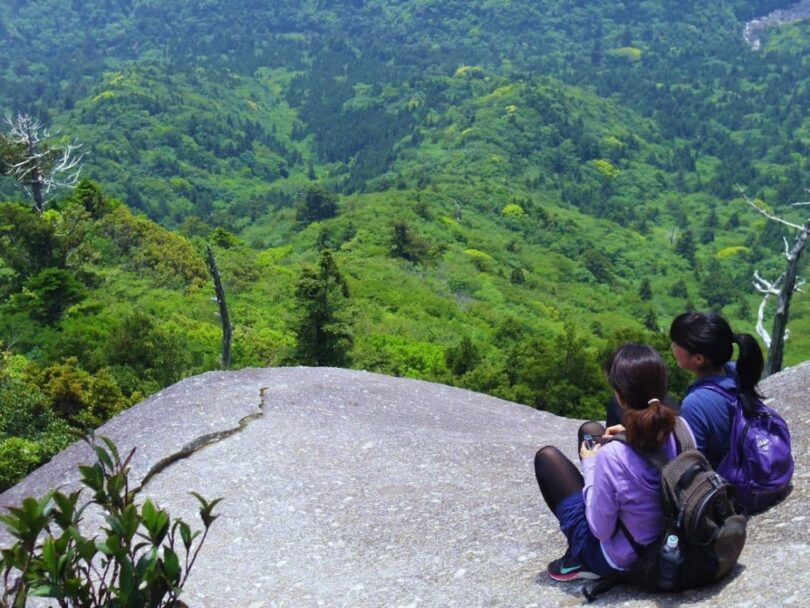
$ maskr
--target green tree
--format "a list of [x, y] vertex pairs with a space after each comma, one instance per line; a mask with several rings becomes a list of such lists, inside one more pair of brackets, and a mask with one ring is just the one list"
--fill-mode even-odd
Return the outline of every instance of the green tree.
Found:
[[642, 300], [648, 300], [652, 299], [653, 294], [650, 282], [648, 278], [644, 278], [641, 283], [639, 289], [639, 295]]
[[420, 262], [427, 256], [429, 249], [427, 242], [422, 238], [413, 232], [407, 222], [403, 220], [396, 220], [392, 226], [391, 253], [391, 257], [398, 257], [414, 263]]
[[297, 363], [314, 366], [346, 366], [349, 362], [349, 351], [352, 345], [352, 337], [344, 318], [344, 313], [349, 295], [347, 283], [341, 274], [330, 251], [327, 249], [322, 251], [320, 260], [317, 268], [306, 266], [302, 269], [295, 293], [298, 315], [293, 328], [296, 340], [293, 356]]
[[31, 318], [47, 324], [54, 324], [68, 307], [82, 300], [85, 294], [84, 286], [77, 280], [72, 272], [58, 268], [47, 268], [29, 279], [24, 286], [24, 291], [17, 300], [23, 302]]
[[305, 194], [303, 198], [299, 203], [296, 210], [296, 220], [307, 225], [314, 222], [331, 218], [336, 216], [338, 211], [337, 202], [337, 195], [318, 183], [314, 183], [307, 186]]
[[668, 293], [671, 297], [684, 298], [688, 298], [689, 296], [688, 288], [686, 282], [682, 279], [678, 279], [669, 287]]
[[643, 324], [645, 328], [651, 331], [655, 332], [660, 331], [657, 315], [653, 309], [648, 309], [644, 315]]
[[583, 261], [586, 268], [600, 283], [613, 284], [614, 281], [613, 266], [610, 260], [601, 252], [595, 249], [591, 248], [585, 251]]
[[120, 323], [113, 327], [106, 344], [106, 361], [116, 366], [126, 366], [136, 370], [142, 381], [155, 382], [157, 386], [147, 388], [155, 390], [178, 380], [190, 372], [192, 365], [187, 336], [178, 332], [167, 329], [158, 325], [153, 317], [141, 311], [135, 311], [123, 317]]
[[458, 345], [448, 348], [445, 352], [445, 360], [447, 365], [451, 372], [457, 376], [463, 375], [474, 368], [480, 362], [481, 357], [477, 347], [468, 336], [464, 336]]
[[690, 263], [693, 268], [696, 263], [696, 253], [697, 249], [693, 233], [690, 229], [686, 229], [681, 235], [676, 243], [675, 251]]
[[26, 278], [49, 266], [58, 265], [58, 239], [53, 223], [46, 221], [42, 216], [19, 204], [0, 204], [0, 255], [5, 265], [14, 270], [16, 277], [14, 286], [17, 290]]
[[604, 403], [608, 395], [603, 373], [594, 353], [588, 349], [584, 339], [577, 334], [572, 324], [566, 323], [563, 331], [550, 341], [537, 337], [528, 338], [510, 350], [506, 358], [505, 371], [511, 384], [511, 394], [503, 395], [513, 400], [541, 409], [569, 417], [594, 418], [604, 413]]
[[114, 202], [105, 196], [98, 185], [88, 178], [81, 178], [68, 200], [81, 204], [94, 220], [102, 217], [120, 203]]
[[728, 270], [730, 269], [723, 268], [716, 258], [712, 258], [708, 264], [707, 271], [700, 281], [699, 288], [699, 294], [707, 303], [711, 310], [719, 312], [724, 307], [734, 301], [738, 288], [735, 279]]

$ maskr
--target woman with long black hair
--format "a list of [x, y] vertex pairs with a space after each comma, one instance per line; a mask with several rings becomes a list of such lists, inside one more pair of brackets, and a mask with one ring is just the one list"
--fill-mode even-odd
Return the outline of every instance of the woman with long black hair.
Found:
[[[756, 387], [764, 367], [762, 352], [756, 339], [751, 334], [735, 334], [726, 320], [716, 313], [687, 312], [676, 317], [671, 325], [670, 332], [673, 354], [680, 368], [695, 374], [696, 380], [688, 388], [682, 403], [681, 415], [688, 423], [695, 437], [697, 449], [705, 455], [712, 466], [716, 468], [727, 451], [735, 407], [734, 397], [741, 402], [744, 411], [750, 411], [750, 405], [762, 398]], [[736, 362], [732, 362], [734, 344], [738, 345], [739, 353]], [[720, 387], [721, 391], [711, 390], [710, 386]]]

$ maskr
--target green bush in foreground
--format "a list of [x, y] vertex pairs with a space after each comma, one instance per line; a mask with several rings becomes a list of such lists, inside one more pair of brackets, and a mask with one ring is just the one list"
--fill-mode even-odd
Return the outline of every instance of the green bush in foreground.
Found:
[[[114, 442], [101, 436], [101, 446], [92, 435], [82, 437], [94, 450], [98, 461], [94, 465], [80, 466], [82, 482], [92, 493], [92, 498], [80, 502], [81, 490], [67, 495], [53, 489], [40, 500], [29, 497], [0, 518], [17, 542], [1, 551], [0, 563], [3, 570], [3, 586], [0, 604], [3, 608], [23, 608], [29, 596], [54, 598], [60, 608], [179, 608], [184, 605], [178, 598], [214, 520], [213, 509], [221, 499], [208, 502], [196, 493], [191, 493], [200, 503], [200, 515], [205, 531], [194, 531], [181, 519], [172, 520], [167, 512], [158, 508], [148, 498], [140, 507], [133, 502], [137, 491], [129, 488], [128, 474], [134, 450], [122, 461]], [[85, 537], [80, 529], [83, 513], [90, 504], [98, 505], [105, 514], [106, 525], [93, 537]]]

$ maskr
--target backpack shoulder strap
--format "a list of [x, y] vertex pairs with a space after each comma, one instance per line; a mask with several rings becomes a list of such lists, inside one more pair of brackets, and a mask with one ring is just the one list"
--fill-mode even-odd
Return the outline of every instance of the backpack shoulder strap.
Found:
[[608, 591], [620, 583], [626, 582], [626, 574], [617, 571], [605, 577], [599, 579], [590, 586], [586, 584], [582, 588], [582, 593], [589, 604], [595, 601], [599, 595]]
[[737, 402], [737, 393], [736, 389], [732, 390], [721, 386], [712, 382], [710, 382], [700, 386], [699, 388], [703, 388], [720, 395], [733, 402]]
[[646, 547], [637, 541], [621, 519], [617, 517], [617, 526], [623, 533], [631, 546], [638, 557], [640, 557], [644, 554]]
[[751, 400], [747, 400], [739, 399], [736, 390], [727, 389], [719, 385], [712, 383], [707, 383], [701, 387], [723, 396], [733, 405], [735, 409], [739, 409], [746, 418], [751, 417], [756, 410], [756, 402], [752, 404]]
[[674, 430], [676, 442], [677, 453], [680, 453], [684, 451], [697, 449], [696, 448], [695, 444], [684, 420], [679, 415], [676, 419], [675, 429]]

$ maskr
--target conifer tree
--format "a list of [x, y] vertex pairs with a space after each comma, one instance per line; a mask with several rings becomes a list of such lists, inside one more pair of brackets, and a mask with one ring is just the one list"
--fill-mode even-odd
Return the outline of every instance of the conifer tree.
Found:
[[691, 230], [686, 229], [676, 243], [675, 251], [689, 262], [692, 267], [694, 267], [696, 263], [696, 246], [694, 236]]
[[324, 249], [317, 268], [304, 267], [296, 287], [296, 296], [297, 308], [300, 312], [294, 326], [296, 343], [293, 355], [295, 361], [300, 364], [314, 366], [346, 366], [349, 362], [349, 351], [352, 345], [352, 338], [343, 316], [349, 294], [347, 283], [341, 274], [329, 249]]
[[296, 211], [296, 218], [298, 221], [308, 225], [313, 222], [328, 219], [336, 216], [338, 211], [337, 202], [337, 195], [320, 184], [314, 183], [307, 186], [306, 192], [303, 198], [298, 204]]
[[648, 278], [644, 278], [641, 283], [639, 289], [639, 295], [642, 300], [648, 300], [652, 299], [652, 290], [650, 282]]

